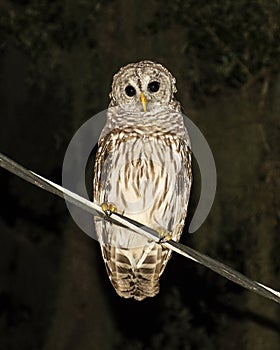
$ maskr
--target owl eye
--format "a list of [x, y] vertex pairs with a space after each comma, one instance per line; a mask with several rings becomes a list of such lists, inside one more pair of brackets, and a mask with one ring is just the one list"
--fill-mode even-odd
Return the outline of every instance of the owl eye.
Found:
[[148, 90], [152, 93], [157, 92], [159, 90], [160, 84], [160, 83], [156, 81], [153, 81], [149, 83], [148, 86]]
[[136, 94], [136, 90], [135, 89], [132, 85], [128, 85], [127, 87], [126, 85], [125, 91], [126, 95], [130, 97], [134, 96]]

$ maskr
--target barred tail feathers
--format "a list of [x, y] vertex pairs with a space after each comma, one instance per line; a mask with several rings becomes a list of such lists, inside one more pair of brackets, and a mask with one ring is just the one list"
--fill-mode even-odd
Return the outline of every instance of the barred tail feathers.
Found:
[[118, 295], [125, 298], [133, 298], [140, 301], [146, 298], [155, 296], [159, 291], [159, 278], [162, 273], [171, 254], [170, 251], [154, 242], [152, 242], [147, 246], [130, 249], [124, 249], [102, 244], [102, 253], [107, 271], [111, 281]]

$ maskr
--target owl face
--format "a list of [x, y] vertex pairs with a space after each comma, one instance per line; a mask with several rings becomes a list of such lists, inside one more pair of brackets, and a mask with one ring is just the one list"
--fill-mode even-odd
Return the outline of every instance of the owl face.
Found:
[[133, 63], [121, 68], [119, 72], [113, 77], [112, 91], [110, 95], [111, 101], [111, 106], [119, 106], [128, 109], [138, 110], [144, 112], [152, 110], [160, 105], [170, 105], [174, 98], [174, 93], [176, 92], [175, 79], [168, 70], [161, 65], [150, 61], [142, 61], [137, 63]]

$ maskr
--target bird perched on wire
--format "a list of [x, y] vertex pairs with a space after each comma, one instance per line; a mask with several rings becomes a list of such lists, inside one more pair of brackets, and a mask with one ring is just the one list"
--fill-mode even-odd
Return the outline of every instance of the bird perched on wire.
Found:
[[[170, 238], [178, 242], [182, 232], [187, 211], [191, 185], [191, 153], [189, 136], [184, 124], [179, 102], [173, 97], [176, 92], [175, 79], [165, 67], [152, 61], [143, 61], [126, 65], [113, 77], [112, 90], [110, 94], [110, 103], [107, 114], [107, 121], [99, 140], [94, 172], [93, 200], [109, 215], [111, 211], [115, 211], [155, 229], [162, 234], [163, 240]], [[113, 224], [103, 219], [96, 219], [95, 226], [105, 264], [110, 280], [116, 291], [121, 297], [139, 300], [156, 295], [159, 291], [159, 280], [172, 253], [164, 245], [155, 242], [128, 229]]]

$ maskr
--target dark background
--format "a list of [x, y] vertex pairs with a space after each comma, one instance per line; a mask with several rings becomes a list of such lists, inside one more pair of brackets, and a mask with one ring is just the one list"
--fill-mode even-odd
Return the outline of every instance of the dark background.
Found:
[[[280, 237], [280, 163], [279, 156], [280, 102], [280, 5], [278, 0], [214, 0], [208, 3], [194, 0], [142, 1], [102, 0], [0, 1], [0, 151], [32, 170], [61, 184], [61, 169], [66, 148], [76, 130], [90, 117], [108, 106], [112, 76], [122, 65], [144, 59], [152, 59], [165, 65], [177, 77], [178, 97], [187, 114], [203, 132], [213, 150], [218, 174], [218, 187], [215, 201], [208, 219], [196, 234], [182, 235], [184, 243], [229, 265], [253, 279], [280, 290]], [[86, 350], [91, 349], [219, 349], [278, 350], [280, 346], [280, 305], [247, 291], [191, 261], [174, 255], [161, 279], [161, 293], [154, 298], [140, 302], [119, 298], [110, 285], [97, 243], [82, 232], [72, 220], [63, 201], [0, 169], [0, 349]], [[199, 193], [199, 175], [196, 170], [193, 193]], [[190, 206], [191, 210], [195, 209], [196, 200], [193, 194]]]

